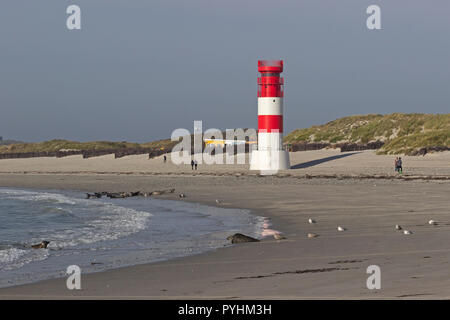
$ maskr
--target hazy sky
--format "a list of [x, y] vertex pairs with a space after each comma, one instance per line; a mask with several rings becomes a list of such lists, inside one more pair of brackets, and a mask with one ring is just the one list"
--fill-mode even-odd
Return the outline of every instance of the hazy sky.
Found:
[[[175, 128], [193, 129], [193, 120], [203, 120], [203, 128], [257, 127], [256, 83], [258, 59], [283, 59], [285, 63], [285, 132], [353, 114], [404, 112], [450, 113], [450, 0], [299, 0], [295, 1], [265, 0], [41, 0], [2, 0], [0, 4], [0, 136], [27, 141], [37, 141], [58, 138], [78, 140], [111, 140], [146, 141], [168, 137]], [[82, 30], [70, 32], [66, 27], [66, 8], [72, 4], [80, 5], [82, 12]], [[382, 10], [382, 30], [371, 31], [366, 28], [366, 8], [372, 4], [380, 5]]]

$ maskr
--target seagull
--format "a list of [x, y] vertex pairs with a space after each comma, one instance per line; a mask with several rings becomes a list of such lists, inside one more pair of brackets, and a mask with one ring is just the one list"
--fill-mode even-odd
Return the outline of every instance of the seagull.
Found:
[[220, 204], [221, 203], [219, 199], [217, 199], [214, 201], [218, 204]]
[[403, 232], [405, 235], [409, 235], [413, 233], [412, 232], [408, 230], [404, 230]]
[[308, 218], [308, 222], [311, 224], [316, 223], [316, 221], [310, 218], [309, 220]]
[[345, 231], [346, 229], [340, 226], [338, 226], [337, 230], [338, 228], [338, 231]]
[[401, 226], [397, 224], [396, 226], [395, 224], [395, 229], [398, 230], [402, 230], [402, 227]]
[[437, 225], [437, 222], [433, 220], [429, 220], [428, 224], [429, 223], [431, 225]]
[[318, 235], [313, 233], [308, 233], [308, 238], [313, 238], [318, 237]]
[[185, 198], [186, 196], [186, 195], [182, 193], [180, 194], [179, 195], [180, 198]]
[[283, 240], [287, 238], [278, 233], [276, 233], [275, 235], [274, 233], [274, 238], [277, 240]]

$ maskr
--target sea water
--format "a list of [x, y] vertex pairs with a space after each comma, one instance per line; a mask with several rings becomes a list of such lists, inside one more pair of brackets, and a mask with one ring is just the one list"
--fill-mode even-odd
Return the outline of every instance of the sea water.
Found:
[[[84, 273], [95, 272], [119, 267], [165, 260], [204, 252], [228, 245], [227, 236], [237, 232], [260, 238], [269, 224], [265, 218], [253, 215], [247, 210], [219, 208], [186, 202], [137, 197], [122, 199], [85, 199], [85, 194], [80, 192], [33, 190], [26, 190], [7, 188], [0, 188], [0, 287], [22, 284], [52, 278], [66, 276], [66, 270], [69, 265], [78, 265]], [[44, 240], [51, 242], [46, 249], [32, 249], [31, 245], [39, 243]]]

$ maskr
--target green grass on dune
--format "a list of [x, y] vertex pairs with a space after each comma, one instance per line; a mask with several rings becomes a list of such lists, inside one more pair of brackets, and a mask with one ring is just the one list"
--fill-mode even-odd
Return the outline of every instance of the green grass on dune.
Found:
[[285, 137], [285, 143], [310, 142], [335, 143], [361, 143], [363, 144], [376, 141], [384, 141], [385, 145], [377, 152], [381, 154], [407, 154], [424, 147], [434, 147], [439, 146], [450, 147], [450, 114], [407, 114], [395, 113], [386, 115], [375, 114], [350, 116], [335, 120], [323, 125], [302, 129], [295, 130]]
[[8, 145], [0, 145], [0, 153], [19, 153], [42, 152], [51, 152], [75, 150], [83, 151], [92, 150], [105, 150], [128, 149], [138, 149], [143, 148], [171, 150], [174, 145], [179, 142], [173, 142], [169, 139], [155, 141], [151, 142], [143, 143], [119, 142], [102, 141], [86, 142], [80, 142], [58, 139], [54, 140], [35, 143], [20, 143]]
[[79, 142], [64, 140], [53, 140], [49, 141], [34, 143], [22, 143], [3, 146], [0, 146], [0, 153], [18, 153], [41, 152], [53, 152], [67, 150], [78, 150], [82, 151], [87, 150], [99, 150], [135, 148], [141, 148], [141, 145], [137, 143], [121, 142], [95, 141], [97, 142]]
[[435, 147], [439, 146], [444, 147], [450, 147], [450, 129], [446, 129], [448, 130], [443, 130], [428, 132], [411, 134], [411, 135], [402, 136], [392, 140], [379, 151], [380, 154], [409, 154], [415, 151], [425, 147]]

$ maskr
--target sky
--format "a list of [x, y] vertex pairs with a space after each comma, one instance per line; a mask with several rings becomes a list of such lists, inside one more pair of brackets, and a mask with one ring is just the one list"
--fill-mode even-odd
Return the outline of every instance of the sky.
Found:
[[[355, 114], [404, 112], [409, 113], [450, 113], [450, 0], [307, 0], [288, 1], [248, 0], [2, 0], [0, 4], [0, 137], [32, 142], [58, 138], [83, 141], [102, 140], [143, 142], [170, 137], [173, 130], [183, 127], [193, 132], [193, 120], [203, 120], [203, 129], [255, 128], [257, 124], [257, 59], [283, 59], [285, 70], [285, 132], [328, 122], [337, 118]], [[81, 30], [68, 30], [66, 26], [66, 8], [73, 3], [81, 8]], [[381, 7], [381, 30], [370, 30], [366, 27], [367, 7], [374, 4]]]

